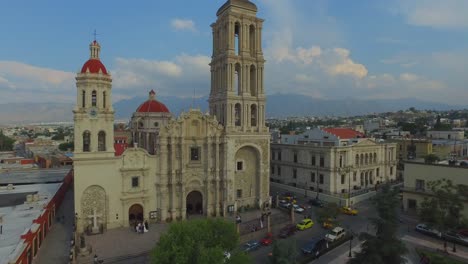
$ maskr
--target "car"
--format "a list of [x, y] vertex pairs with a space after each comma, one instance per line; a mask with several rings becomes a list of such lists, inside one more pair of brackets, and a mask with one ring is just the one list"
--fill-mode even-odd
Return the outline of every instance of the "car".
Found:
[[342, 213], [349, 215], [356, 216], [358, 213], [359, 212], [355, 209], [350, 208], [352, 207], [345, 207], [347, 206], [341, 208]]
[[446, 240], [457, 243], [463, 245], [468, 246], [468, 237], [464, 236], [461, 234], [455, 231], [448, 231], [442, 235]]
[[346, 230], [341, 227], [335, 227], [334, 229], [329, 232], [329, 233], [325, 235], [325, 239], [330, 242], [332, 242], [332, 243], [341, 239], [345, 237], [346, 235]]
[[270, 232], [266, 234], [266, 236], [259, 242], [263, 245], [268, 246], [272, 244], [274, 239], [273, 238], [273, 234]]
[[320, 207], [324, 207], [324, 202], [322, 200], [315, 198], [317, 199], [311, 199], [309, 200], [309, 204], [315, 206]]
[[463, 236], [468, 237], [468, 229], [460, 229], [462, 230], [458, 230], [458, 233], [462, 235]]
[[314, 254], [316, 258], [317, 257], [321, 254], [325, 252], [328, 248], [329, 247], [328, 243], [325, 239], [321, 239], [315, 238], [305, 244], [301, 249], [301, 250], [303, 253], [304, 254]]
[[291, 205], [291, 203], [284, 201], [286, 202], [281, 202], [280, 201], [279, 206], [283, 208], [289, 209]]
[[311, 219], [307, 218], [305, 219], [303, 219], [300, 223], [299, 222], [296, 226], [298, 230], [304, 230], [312, 227], [314, 223], [313, 222]]
[[300, 206], [296, 204], [291, 205], [293, 206], [293, 210], [297, 213], [303, 213], [305, 211], [304, 208], [303, 208]]
[[242, 249], [243, 249], [244, 252], [250, 252], [258, 249], [261, 245], [258, 241], [252, 240], [244, 244]]
[[433, 236], [441, 238], [442, 237], [442, 233], [439, 231], [435, 229], [429, 227], [428, 225], [424, 224], [418, 224], [417, 226], [416, 224], [415, 230], [421, 233], [423, 233], [427, 235]]
[[292, 235], [296, 232], [296, 226], [291, 224], [284, 227], [280, 230], [279, 235], [280, 238], [284, 238], [288, 237]]
[[326, 219], [324, 222], [323, 220], [322, 226], [323, 228], [328, 229], [333, 228], [334, 224], [334, 220], [331, 218]]

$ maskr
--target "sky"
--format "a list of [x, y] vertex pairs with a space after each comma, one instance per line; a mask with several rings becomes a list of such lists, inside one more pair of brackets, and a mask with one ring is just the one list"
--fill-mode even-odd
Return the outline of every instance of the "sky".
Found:
[[[292, 93], [327, 99], [350, 98], [374, 99], [391, 98], [416, 98], [423, 100], [465, 106], [468, 100], [468, 0], [366, 0], [354, 1], [332, 0], [252, 0], [259, 8], [258, 17], [265, 19], [263, 31], [263, 49], [266, 61], [265, 72], [265, 90], [267, 94]], [[209, 65], [212, 50], [211, 23], [216, 22], [216, 11], [226, 0], [188, 0], [80, 1], [47, 0], [41, 1], [0, 1], [0, 103], [23, 102], [74, 102], [76, 95], [75, 76], [89, 56], [89, 46], [95, 29], [101, 46], [101, 59], [113, 76], [113, 102], [138, 96], [146, 96], [149, 90], [154, 89], [157, 95], [191, 97], [194, 93], [198, 96], [209, 95], [210, 79]]]

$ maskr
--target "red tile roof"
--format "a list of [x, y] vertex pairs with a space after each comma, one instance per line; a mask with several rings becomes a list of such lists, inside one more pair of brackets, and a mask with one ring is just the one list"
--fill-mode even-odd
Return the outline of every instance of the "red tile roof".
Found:
[[322, 130], [330, 134], [332, 134], [340, 138], [341, 139], [363, 138], [366, 136], [363, 133], [356, 131], [352, 129], [346, 128], [323, 128]]
[[90, 73], [96, 74], [99, 73], [101, 70], [102, 74], [108, 74], [106, 69], [102, 62], [98, 59], [89, 59], [83, 66], [81, 70], [81, 73], [87, 73], [88, 69]]
[[162, 103], [156, 100], [153, 99], [149, 99], [151, 100], [148, 100], [142, 104], [137, 108], [136, 112], [146, 112], [161, 113], [159, 112], [169, 113], [169, 111], [167, 107]]

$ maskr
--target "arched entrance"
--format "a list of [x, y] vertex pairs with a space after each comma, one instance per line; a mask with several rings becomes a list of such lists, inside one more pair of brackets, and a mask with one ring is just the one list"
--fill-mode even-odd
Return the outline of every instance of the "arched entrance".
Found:
[[203, 214], [203, 199], [202, 194], [198, 191], [191, 191], [187, 196], [186, 200], [186, 204], [187, 214]]
[[135, 224], [139, 222], [143, 222], [143, 208], [142, 206], [138, 204], [133, 204], [129, 209], [129, 222], [130, 226], [134, 226]]

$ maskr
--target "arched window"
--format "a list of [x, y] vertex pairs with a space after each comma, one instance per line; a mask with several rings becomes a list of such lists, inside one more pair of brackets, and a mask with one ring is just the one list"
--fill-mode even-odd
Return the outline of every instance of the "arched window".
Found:
[[242, 94], [242, 87], [241, 72], [241, 68], [240, 64], [236, 64], [235, 67], [234, 86], [237, 90], [237, 94], [240, 95]]
[[256, 69], [254, 65], [251, 65], [250, 70], [250, 92], [251, 96], [256, 96], [257, 94], [257, 84], [256, 86], [257, 78], [257, 73]]
[[256, 125], [257, 127], [257, 106], [253, 104], [252, 106], [251, 104], [251, 126], [255, 127]]
[[249, 47], [251, 55], [254, 56], [256, 52], [255, 43], [256, 45], [256, 38], [255, 29], [254, 25], [250, 25], [249, 30]]
[[90, 135], [91, 135], [89, 131], [85, 131], [83, 134], [83, 152], [90, 152]]
[[98, 92], [94, 91], [92, 93], [92, 105], [94, 108], [97, 104], [97, 93]]
[[103, 95], [103, 108], [106, 108], [106, 93], [104, 90]]
[[365, 163], [367, 166], [368, 162], [368, 155], [366, 152], [365, 157]]
[[241, 106], [240, 104], [236, 104], [235, 107], [235, 126], [241, 126]]
[[360, 154], [360, 165], [363, 165], [364, 159], [364, 155], [362, 154]]
[[86, 106], [86, 92], [84, 91], [82, 91], [82, 108], [85, 108]]
[[240, 39], [241, 31], [241, 27], [239, 22], [236, 22], [234, 27], [234, 41], [235, 41], [234, 45], [235, 55], [239, 55], [241, 50], [241, 44]]
[[98, 151], [106, 151], [106, 135], [104, 131], [100, 131], [98, 134]]
[[376, 163], [377, 163], [377, 155], [375, 152], [373, 155], [373, 162]]
[[355, 164], [358, 165], [359, 165], [359, 156], [360, 155], [356, 154], [355, 159]]

